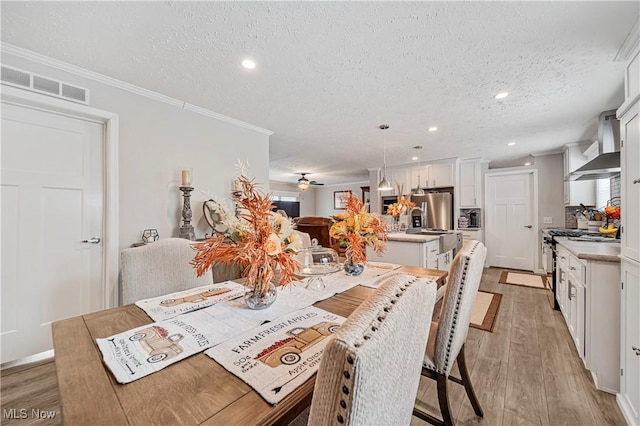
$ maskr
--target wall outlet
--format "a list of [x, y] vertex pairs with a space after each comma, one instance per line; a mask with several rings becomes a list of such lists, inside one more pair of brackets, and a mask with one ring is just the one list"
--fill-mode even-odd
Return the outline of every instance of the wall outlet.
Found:
[[544, 217], [543, 220], [544, 224], [552, 224], [552, 217]]

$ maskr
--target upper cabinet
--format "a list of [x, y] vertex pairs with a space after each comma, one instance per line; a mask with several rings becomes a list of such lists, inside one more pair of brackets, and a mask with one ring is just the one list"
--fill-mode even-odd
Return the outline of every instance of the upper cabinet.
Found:
[[460, 178], [459, 182], [460, 200], [460, 208], [479, 208], [481, 205], [481, 165], [479, 160], [463, 160], [460, 164]]
[[440, 187], [444, 187], [455, 186], [456, 159], [452, 161], [447, 161], [418, 165], [410, 167], [410, 180], [412, 189], [417, 189], [419, 183], [420, 187], [424, 189]]
[[636, 102], [620, 119], [621, 131], [621, 207], [622, 215], [621, 254], [640, 263], [640, 222], [638, 218], [640, 214], [640, 102]]
[[640, 425], [640, 245], [640, 170], [640, 45], [637, 34], [629, 45], [634, 45], [625, 68], [625, 103], [616, 111], [620, 121], [621, 139], [620, 147], [621, 163], [620, 187], [621, 203], [621, 314], [620, 319], [621, 339], [620, 360], [621, 364], [620, 391], [617, 398], [618, 404], [629, 424]]
[[574, 181], [570, 180], [569, 174], [586, 163], [590, 159], [585, 155], [585, 151], [589, 148], [589, 143], [585, 144], [570, 144], [565, 146], [564, 157], [564, 204], [567, 206], [577, 206], [581, 204], [588, 206], [594, 206], [596, 202], [596, 181], [592, 180], [584, 181]]
[[[407, 168], [403, 167], [394, 167], [390, 168], [387, 168], [387, 172], [386, 176], [392, 188], [391, 190], [381, 191], [381, 196], [395, 195], [399, 196], [403, 195], [407, 195], [411, 193], [411, 188], [409, 178], [409, 172]], [[398, 188], [402, 186], [402, 194], [398, 193]]]

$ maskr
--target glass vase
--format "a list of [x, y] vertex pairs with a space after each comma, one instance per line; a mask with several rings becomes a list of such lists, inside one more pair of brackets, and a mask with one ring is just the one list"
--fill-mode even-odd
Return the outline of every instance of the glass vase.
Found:
[[344, 263], [343, 269], [348, 274], [346, 275], [357, 276], [363, 273], [364, 267], [364, 263], [358, 262], [354, 262], [351, 258], [347, 258]]
[[259, 310], [267, 308], [274, 303], [277, 297], [277, 291], [276, 287], [273, 283], [269, 283], [265, 285], [258, 284], [253, 287], [246, 288], [244, 296], [245, 302], [250, 309]]

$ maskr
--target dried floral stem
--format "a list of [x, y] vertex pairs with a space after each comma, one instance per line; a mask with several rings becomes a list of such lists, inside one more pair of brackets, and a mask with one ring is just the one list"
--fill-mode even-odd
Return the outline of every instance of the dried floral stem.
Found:
[[376, 214], [368, 213], [361, 200], [349, 192], [345, 197], [345, 213], [340, 213], [333, 218], [337, 221], [331, 227], [330, 234], [333, 238], [346, 240], [347, 247], [345, 254], [349, 259], [356, 263], [364, 263], [366, 260], [366, 246], [370, 245], [376, 253], [383, 253], [386, 247], [387, 234], [389, 230], [389, 224]]
[[276, 271], [280, 272], [276, 282], [284, 286], [295, 279], [295, 272], [301, 265], [291, 256], [300, 248], [299, 243], [292, 234], [293, 226], [287, 219], [278, 214], [272, 212], [273, 205], [269, 194], [262, 193], [253, 182], [241, 175], [238, 179], [241, 190], [232, 194], [240, 215], [230, 225], [232, 232], [230, 236], [216, 231], [212, 237], [193, 245], [197, 253], [191, 263], [196, 269], [197, 275], [201, 276], [216, 262], [221, 262], [226, 264], [237, 263], [243, 268], [242, 274], [245, 278], [245, 285], [262, 294], [266, 293], [269, 282], [276, 280]]

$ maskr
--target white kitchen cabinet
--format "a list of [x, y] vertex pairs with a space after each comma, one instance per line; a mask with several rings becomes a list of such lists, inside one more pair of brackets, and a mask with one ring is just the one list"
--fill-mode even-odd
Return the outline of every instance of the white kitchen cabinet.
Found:
[[596, 387], [601, 390], [615, 394], [619, 391], [620, 381], [619, 361], [620, 355], [620, 303], [618, 286], [620, 270], [620, 263], [612, 262], [580, 259], [559, 243], [557, 247], [558, 252], [556, 262], [556, 295], [560, 308], [577, 350], [587, 369], [591, 371]]
[[371, 261], [375, 261], [398, 264], [405, 266], [412, 266], [435, 269], [440, 269], [438, 264], [439, 254], [439, 241], [437, 238], [429, 241], [399, 241], [391, 240], [387, 241], [387, 247], [384, 254], [379, 255], [372, 250], [371, 247], [367, 246], [367, 259]]
[[618, 402], [629, 424], [640, 425], [640, 312], [638, 308], [640, 304], [640, 264], [622, 258], [621, 277], [621, 317], [622, 321], [621, 340], [621, 374], [620, 393], [618, 397]]
[[438, 254], [437, 267], [436, 269], [443, 270], [447, 270], [447, 272], [450, 268], [451, 263], [453, 259], [453, 250], [449, 250], [449, 251], [442, 253]]
[[567, 282], [568, 278], [569, 253], [563, 246], [557, 246], [556, 271], [556, 277], [557, 281], [556, 286], [556, 294], [558, 303], [562, 314], [568, 323], [569, 313], [568, 286]]
[[640, 102], [636, 102], [621, 118], [620, 122], [621, 128], [621, 215], [623, 220], [621, 236], [621, 255], [640, 262], [640, 220], [637, 219], [640, 215]]
[[435, 163], [429, 164], [429, 174], [427, 184], [427, 188], [438, 187], [442, 187], [453, 186], [455, 182], [455, 162], [444, 162], [442, 163]]
[[596, 202], [596, 180], [578, 181], [571, 181], [568, 175], [586, 163], [588, 159], [583, 153], [590, 146], [587, 144], [569, 144], [565, 145], [564, 156], [564, 204], [567, 206], [579, 206], [581, 203], [587, 206], [593, 206]]
[[481, 205], [481, 165], [479, 160], [463, 160], [460, 164], [460, 180], [459, 178], [460, 204], [460, 208], [479, 208]]
[[455, 185], [455, 177], [457, 160], [452, 161], [447, 161], [425, 164], [411, 166], [408, 179], [412, 189], [417, 188], [419, 178], [420, 187], [424, 189], [439, 187], [447, 187]]
[[640, 103], [640, 45], [636, 39], [636, 45], [629, 57], [625, 70], [625, 101], [617, 113], [621, 127], [621, 264], [620, 301], [621, 305], [620, 368], [620, 392], [617, 398], [618, 404], [628, 424], [640, 425], [640, 246], [640, 226], [638, 219], [640, 212], [640, 125], [639, 117]]
[[[384, 195], [388, 195], [407, 196], [411, 193], [410, 178], [410, 172], [409, 168], [405, 167], [394, 167], [392, 168], [387, 168], [387, 178], [392, 187], [392, 189], [388, 191], [384, 191]], [[403, 187], [402, 188], [402, 194], [399, 194], [398, 191], [399, 186]]]
[[582, 264], [575, 256], [569, 255], [569, 271], [566, 280], [566, 287], [567, 291], [566, 300], [568, 304], [568, 319], [567, 324], [569, 329], [578, 353], [581, 358], [585, 361], [585, 342], [586, 292], [585, 281], [584, 277], [586, 273], [586, 265]]
[[484, 242], [484, 238], [483, 236], [484, 234], [482, 229], [478, 228], [461, 228], [456, 231], [461, 232], [464, 240], [476, 240], [482, 242]]
[[640, 50], [637, 45], [635, 49], [631, 54], [625, 66], [625, 102], [635, 102], [640, 95]]
[[409, 168], [409, 180], [411, 185], [411, 189], [415, 192], [419, 185], [422, 189], [426, 188], [429, 175], [429, 170], [428, 165], [424, 164], [416, 165]]

